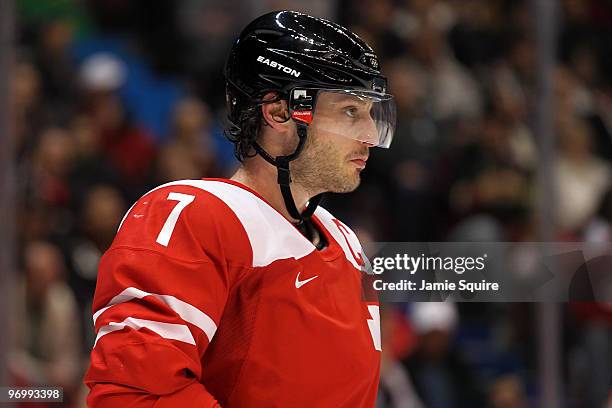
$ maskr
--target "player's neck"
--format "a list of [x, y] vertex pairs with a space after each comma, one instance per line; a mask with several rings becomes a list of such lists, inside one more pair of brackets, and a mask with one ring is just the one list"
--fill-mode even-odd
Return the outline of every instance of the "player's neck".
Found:
[[[245, 185], [258, 193], [274, 208], [290, 221], [295, 221], [289, 214], [284, 202], [277, 180], [277, 171], [275, 167], [266, 162], [258, 156], [248, 159], [248, 162], [241, 166], [230, 179]], [[311, 197], [309, 193], [299, 185], [293, 183], [291, 188], [294, 201], [297, 207], [301, 212], [305, 208], [306, 204]]]

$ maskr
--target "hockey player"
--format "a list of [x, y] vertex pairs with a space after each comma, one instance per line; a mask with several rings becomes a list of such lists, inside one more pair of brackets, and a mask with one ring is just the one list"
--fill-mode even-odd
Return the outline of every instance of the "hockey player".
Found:
[[380, 328], [377, 301], [362, 295], [364, 256], [357, 238], [350, 228], [318, 205], [322, 192], [348, 192], [357, 188], [371, 146], [389, 147], [395, 126], [395, 107], [373, 50], [348, 29], [328, 21], [295, 12], [285, 11], [266, 14], [248, 25], [234, 44], [226, 64], [227, 98], [231, 127], [228, 132], [242, 165], [231, 179], [182, 180], [165, 184], [147, 193], [131, 207], [123, 219], [114, 242], [101, 260], [93, 308], [93, 318], [97, 335], [85, 381], [89, 388], [88, 405], [94, 407], [373, 407], [376, 395], [380, 360]]

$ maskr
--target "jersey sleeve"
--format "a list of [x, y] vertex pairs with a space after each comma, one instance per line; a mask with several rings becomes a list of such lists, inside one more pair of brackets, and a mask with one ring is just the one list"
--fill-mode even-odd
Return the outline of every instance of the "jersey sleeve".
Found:
[[133, 407], [218, 406], [214, 397], [201, 384], [203, 373], [202, 358], [215, 333], [232, 287], [250, 265], [251, 250], [243, 228], [231, 210], [219, 199], [211, 194], [193, 187], [180, 185], [161, 188], [145, 195], [127, 213], [111, 247], [101, 259], [93, 307], [96, 338], [85, 382], [90, 389], [87, 401], [89, 406], [100, 407], [129, 406]]

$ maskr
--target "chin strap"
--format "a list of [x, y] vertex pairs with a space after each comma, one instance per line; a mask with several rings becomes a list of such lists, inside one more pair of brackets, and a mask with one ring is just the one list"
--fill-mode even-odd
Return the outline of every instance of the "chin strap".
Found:
[[296, 121], [298, 137], [299, 138], [298, 145], [292, 154], [285, 156], [278, 156], [274, 158], [267, 153], [257, 142], [253, 143], [256, 152], [269, 163], [273, 165], [277, 168], [277, 179], [285, 205], [291, 217], [297, 220], [301, 223], [310, 218], [321, 201], [322, 193], [311, 198], [305, 210], [301, 214], [298, 210], [292, 195], [290, 186], [291, 180], [289, 165], [291, 161], [297, 158], [303, 149], [306, 141], [307, 133], [307, 125], [301, 122]]

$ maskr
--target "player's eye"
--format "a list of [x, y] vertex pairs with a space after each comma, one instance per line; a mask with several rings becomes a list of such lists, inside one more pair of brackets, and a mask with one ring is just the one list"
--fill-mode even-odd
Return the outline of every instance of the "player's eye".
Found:
[[344, 112], [348, 117], [353, 118], [357, 118], [358, 116], [358, 108], [354, 106], [349, 106], [344, 108]]

